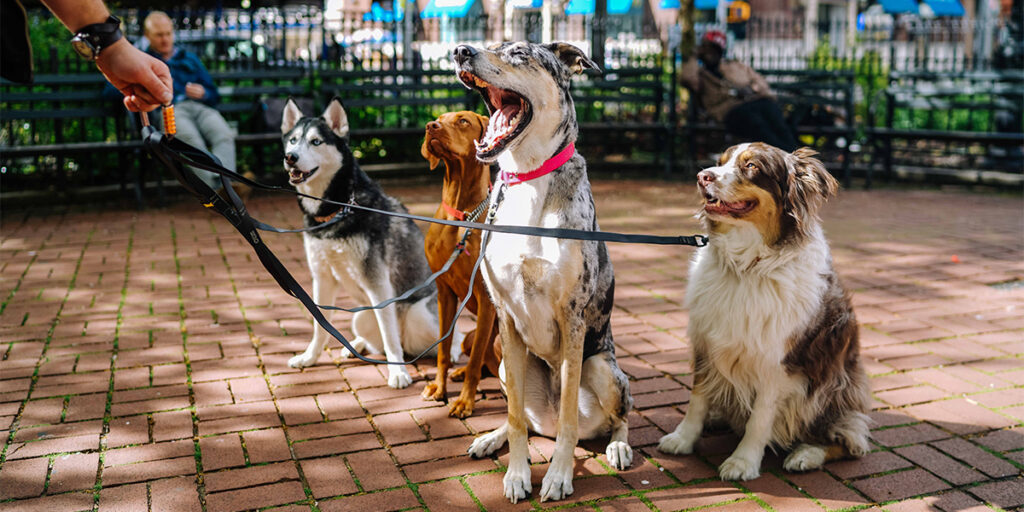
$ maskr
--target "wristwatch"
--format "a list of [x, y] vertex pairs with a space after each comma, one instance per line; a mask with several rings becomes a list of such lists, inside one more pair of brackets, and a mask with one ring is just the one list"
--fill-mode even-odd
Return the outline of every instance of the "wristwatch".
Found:
[[78, 30], [70, 41], [72, 48], [85, 59], [96, 60], [102, 51], [122, 38], [122, 33], [120, 29], [121, 20], [112, 15], [104, 22], [88, 25]]

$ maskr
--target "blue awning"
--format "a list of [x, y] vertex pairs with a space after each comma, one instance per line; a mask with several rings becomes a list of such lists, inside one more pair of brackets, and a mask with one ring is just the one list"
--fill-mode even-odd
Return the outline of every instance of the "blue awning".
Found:
[[426, 8], [420, 14], [420, 18], [433, 18], [440, 17], [457, 18], [466, 17], [473, 4], [474, 0], [430, 0]]
[[543, 0], [512, 0], [509, 2], [513, 8], [539, 8], [543, 6]]
[[660, 8], [664, 9], [673, 8], [680, 8], [681, 4], [680, 5], [680, 0], [662, 0], [660, 4]]
[[718, 6], [718, 0], [695, 0], [695, 8], [699, 10], [716, 10]]
[[961, 17], [965, 15], [965, 11], [960, 1], [958, 0], [925, 0], [925, 2], [932, 10], [935, 16], [942, 16]]
[[[585, 14], [592, 14], [595, 10], [595, 0], [570, 0], [565, 10], [566, 15]], [[626, 14], [632, 9], [632, 0], [607, 0], [607, 14]]]
[[891, 14], [918, 13], [918, 3], [914, 0], [881, 0], [878, 2], [882, 5], [884, 12]]
[[400, 3], [396, 1], [394, 11], [383, 9], [378, 2], [373, 2], [371, 5], [371, 10], [363, 15], [363, 20], [366, 21], [384, 22], [388, 23], [398, 21], [402, 21], [404, 17], [404, 12]]

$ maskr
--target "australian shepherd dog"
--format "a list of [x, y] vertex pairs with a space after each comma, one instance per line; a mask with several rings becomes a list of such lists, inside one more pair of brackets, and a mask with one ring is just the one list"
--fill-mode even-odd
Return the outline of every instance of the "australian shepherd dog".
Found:
[[787, 471], [803, 471], [819, 468], [827, 459], [863, 455], [870, 449], [867, 411], [870, 405], [868, 381], [860, 361], [857, 325], [849, 295], [839, 282], [818, 216], [819, 207], [837, 192], [838, 184], [807, 147], [788, 153], [762, 143], [734, 145], [722, 155], [717, 165], [698, 173], [698, 186], [704, 206], [698, 215], [710, 235], [710, 244], [698, 251], [691, 265], [687, 297], [690, 313], [688, 333], [693, 349], [694, 388], [685, 417], [675, 430], [661, 439], [659, 449], [668, 453], [691, 453], [706, 421], [722, 420], [743, 438], [736, 449], [718, 468], [722, 480], [748, 480], [758, 477], [765, 447], [791, 450], [783, 465]]

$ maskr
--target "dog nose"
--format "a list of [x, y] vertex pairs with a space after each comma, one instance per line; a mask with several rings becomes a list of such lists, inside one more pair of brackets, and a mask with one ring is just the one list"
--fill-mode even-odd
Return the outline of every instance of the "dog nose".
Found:
[[436, 131], [441, 129], [441, 125], [437, 120], [427, 123], [427, 129], [430, 131]]
[[299, 158], [297, 154], [293, 152], [290, 152], [285, 155], [285, 159], [286, 163], [293, 165], [298, 162], [298, 158]]
[[716, 177], [714, 173], [708, 170], [704, 170], [699, 172], [697, 176], [699, 184], [706, 186], [716, 181]]
[[453, 56], [456, 62], [460, 64], [464, 63], [478, 53], [476, 49], [470, 46], [466, 45], [458, 45], [453, 51]]

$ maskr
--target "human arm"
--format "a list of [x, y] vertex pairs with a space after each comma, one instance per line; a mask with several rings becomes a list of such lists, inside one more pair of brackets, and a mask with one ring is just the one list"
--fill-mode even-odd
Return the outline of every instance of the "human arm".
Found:
[[699, 90], [700, 86], [699, 74], [700, 70], [699, 60], [695, 54], [685, 61], [679, 72], [679, 80], [682, 85], [690, 90], [695, 92]]
[[[163, 104], [169, 104], [172, 99], [172, 83], [170, 73], [166, 64], [134, 47], [126, 39], [122, 38], [101, 51], [96, 63], [98, 68], [108, 81], [124, 95], [124, 105], [131, 111], [150, 111]], [[105, 22], [111, 14], [101, 0], [43, 0], [44, 4], [49, 8], [66, 27], [74, 33], [88, 25]]]
[[200, 101], [212, 107], [216, 106], [220, 101], [220, 96], [217, 88], [212, 79], [211, 75], [198, 57], [190, 52], [184, 57], [189, 60], [188, 67], [191, 71], [189, 78], [190, 82], [186, 86], [185, 92], [188, 97], [195, 100]]

